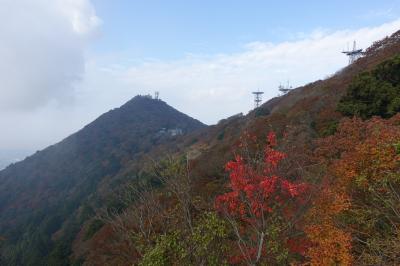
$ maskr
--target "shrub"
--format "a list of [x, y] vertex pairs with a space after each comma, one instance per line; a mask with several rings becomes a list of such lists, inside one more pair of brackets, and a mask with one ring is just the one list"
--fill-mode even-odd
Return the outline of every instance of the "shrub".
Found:
[[347, 90], [347, 92], [340, 101], [337, 108], [339, 112], [346, 116], [358, 116], [365, 119], [375, 116], [380, 116], [384, 118], [388, 118], [400, 111], [400, 56], [397, 56], [380, 64], [373, 70], [369, 72], [364, 72], [359, 75], [352, 81]]
[[[297, 237], [302, 234], [295, 228], [299, 218], [299, 212], [305, 204], [305, 197], [309, 185], [296, 181], [291, 181], [279, 175], [278, 166], [286, 158], [286, 154], [276, 149], [277, 144], [276, 135], [272, 131], [267, 138], [267, 144], [263, 150], [258, 147], [256, 136], [248, 136], [240, 145], [244, 150], [235, 156], [235, 160], [226, 163], [226, 169], [229, 173], [230, 181], [230, 191], [216, 197], [216, 209], [225, 215], [236, 236], [239, 252], [231, 252], [230, 264], [239, 264], [244, 263], [250, 265], [285, 265], [294, 259], [290, 256], [301, 252], [302, 246], [294, 248], [291, 243], [302, 241]], [[250, 146], [249, 142], [254, 143], [256, 147], [255, 154], [249, 155]], [[292, 238], [296, 234], [296, 241]]]

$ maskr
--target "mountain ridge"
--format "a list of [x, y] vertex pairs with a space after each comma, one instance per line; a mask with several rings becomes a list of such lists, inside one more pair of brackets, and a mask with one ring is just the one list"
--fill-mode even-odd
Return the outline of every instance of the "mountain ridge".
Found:
[[[304, 155], [315, 147], [315, 138], [331, 134], [335, 125], [343, 116], [335, 109], [339, 100], [352, 80], [361, 72], [370, 70], [378, 64], [400, 53], [399, 31], [392, 36], [377, 42], [366, 52], [365, 56], [326, 79], [317, 81], [295, 89], [285, 95], [271, 99], [255, 110], [244, 116], [238, 115], [221, 121], [217, 124], [209, 127], [200, 126], [189, 134], [163, 142], [158, 142], [156, 137], [154, 145], [140, 147], [142, 152], [127, 156], [126, 150], [129, 145], [117, 141], [117, 145], [110, 143], [109, 151], [112, 156], [105, 161], [99, 164], [91, 164], [90, 154], [85, 154], [87, 162], [87, 169], [91, 171], [101, 171], [106, 174], [106, 178], [102, 178], [101, 191], [111, 187], [112, 180], [125, 181], [139, 176], [148, 163], [149, 158], [160, 158], [166, 154], [187, 155], [192, 151], [197, 151], [192, 163], [193, 167], [192, 172], [196, 199], [201, 199], [202, 208], [213, 208], [215, 195], [226, 190], [227, 177], [223, 170], [226, 162], [232, 159], [232, 146], [236, 145], [244, 134], [251, 133], [263, 139], [269, 131], [274, 130], [279, 137], [285, 135], [286, 144], [279, 148], [291, 155], [287, 161], [302, 164], [305, 160]], [[64, 253], [60, 255], [68, 265], [70, 261], [85, 261], [89, 265], [98, 265], [102, 262], [112, 263], [103, 251], [112, 249], [112, 234], [109, 226], [99, 226], [92, 230], [94, 210], [91, 210], [90, 218], [82, 222], [71, 231], [66, 230], [64, 225], [64, 235], [70, 234], [69, 245], [62, 249]], [[47, 226], [52, 237], [63, 239], [58, 235], [62, 230], [58, 227]], [[109, 118], [108, 111], [103, 118], [110, 130], [119, 123]], [[76, 211], [78, 207], [82, 214], [87, 207], [86, 202], [81, 200], [74, 202]], [[118, 162], [124, 162], [118, 167], [118, 172], [103, 167], [103, 163], [108, 166]], [[112, 147], [119, 147], [123, 155], [117, 158], [117, 162], [113, 161], [115, 151]], [[287, 169], [290, 176], [301, 176], [300, 169]], [[72, 224], [82, 215], [68, 216], [68, 223]], [[157, 133], [163, 127], [171, 127], [167, 124], [159, 123], [157, 128], [153, 132]], [[125, 139], [129, 134], [116, 134], [115, 139]], [[25, 263], [29, 256], [37, 257], [44, 254], [25, 254]], [[47, 251], [46, 255], [59, 249], [50, 245], [51, 249]], [[50, 218], [44, 214], [37, 220], [45, 220]], [[56, 218], [60, 223], [65, 224], [67, 219]], [[106, 197], [102, 197], [100, 204], [106, 205]], [[31, 230], [28, 235], [35, 236], [36, 230]], [[141, 136], [148, 136], [145, 131], [140, 130]], [[55, 212], [60, 206], [47, 209]], [[78, 144], [83, 147], [88, 143], [84, 142]], [[87, 126], [87, 132], [91, 131], [91, 126]], [[83, 237], [88, 235], [87, 230], [91, 232], [88, 237]], [[141, 99], [146, 101], [151, 99], [145, 98]], [[14, 265], [20, 265], [18, 260]]]
[[[104, 114], [77, 132], [57, 143], [37, 152], [20, 162], [10, 165], [0, 173], [0, 234], [11, 240], [16, 245], [24, 241], [23, 232], [25, 227], [31, 228], [33, 234], [35, 225], [48, 233], [39, 237], [38, 249], [51, 249], [51, 235], [60, 229], [66, 218], [76, 210], [84, 199], [96, 191], [97, 184], [103, 179], [116, 173], [130, 160], [137, 154], [145, 152], [154, 146], [178, 137], [166, 133], [158, 134], [163, 128], [172, 129], [179, 129], [179, 134], [186, 134], [192, 131], [205, 127], [202, 123], [174, 109], [161, 100], [152, 99], [146, 96], [136, 96], [125, 104]], [[38, 252], [37, 257], [44, 257], [48, 251]], [[21, 263], [26, 264], [22, 255]], [[29, 244], [22, 244], [21, 253], [24, 246]]]
[[[286, 168], [281, 170], [290, 178], [303, 177], [309, 178], [310, 172], [318, 178], [320, 174], [319, 169], [315, 169], [314, 162], [309, 161], [313, 151], [317, 146], [316, 140], [334, 134], [337, 126], [343, 119], [343, 115], [337, 111], [337, 104], [346, 92], [348, 87], [359, 74], [373, 69], [378, 65], [400, 54], [400, 44], [399, 40], [400, 32], [396, 32], [391, 36], [377, 42], [367, 49], [365, 55], [352, 64], [347, 66], [325, 80], [319, 80], [293, 90], [287, 94], [267, 101], [261, 107], [250, 112], [246, 115], [237, 115], [221, 121], [217, 124], [184, 136], [180, 141], [161, 144], [126, 167], [118, 178], [122, 180], [134, 176], [145, 168], [149, 158], [159, 158], [166, 154], [187, 157], [193, 150], [198, 154], [190, 161], [193, 191], [193, 197], [202, 210], [215, 211], [215, 197], [227, 189], [227, 175], [224, 171], [224, 165], [233, 158], [234, 151], [242, 137], [252, 135], [263, 141], [267, 136], [268, 132], [274, 131], [285, 142], [279, 148], [289, 155], [286, 159]], [[134, 215], [129, 216], [129, 207], [128, 212], [118, 216], [116, 222], [127, 222], [126, 229], [118, 233], [110, 231], [113, 226], [113, 220], [91, 232], [93, 223], [81, 228], [79, 235], [75, 239], [71, 259], [84, 261], [85, 265], [114, 264], [130, 265], [142, 257], [133, 255], [136, 250], [119, 239], [124, 239], [124, 234], [135, 232], [133, 228], [135, 224], [131, 219]], [[123, 248], [128, 249], [128, 260], [122, 256], [105, 254]], [[169, 192], [161, 190], [154, 193], [161, 196], [163, 203]], [[185, 230], [182, 226], [170, 229], [173, 237], [174, 229]], [[90, 232], [91, 237], [87, 238], [79, 237]], [[158, 246], [153, 244], [154, 251], [158, 252]], [[181, 217], [177, 215], [175, 219], [179, 220]], [[290, 168], [290, 164], [297, 167]]]

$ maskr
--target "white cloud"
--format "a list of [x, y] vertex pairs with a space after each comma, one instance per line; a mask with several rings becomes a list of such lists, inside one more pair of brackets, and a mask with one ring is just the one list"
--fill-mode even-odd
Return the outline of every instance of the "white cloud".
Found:
[[60, 12], [66, 16], [71, 24], [74, 31], [79, 34], [84, 35], [92, 34], [93, 30], [97, 28], [101, 24], [101, 20], [97, 16], [93, 7], [88, 0], [59, 0], [55, 1], [58, 8]]
[[99, 71], [95, 75], [111, 79], [115, 82], [112, 89], [100, 86], [99, 90], [108, 95], [109, 102], [118, 93], [119, 102], [121, 96], [128, 97], [136, 93], [145, 92], [151, 93], [156, 90], [161, 91], [161, 97], [177, 108], [207, 123], [214, 123], [220, 119], [239, 112], [246, 112], [253, 107], [251, 92], [258, 88], [265, 91], [264, 99], [272, 98], [278, 94], [278, 85], [289, 80], [294, 85], [298, 86], [323, 78], [335, 72], [347, 64], [348, 59], [340, 52], [346, 48], [347, 43], [351, 43], [356, 39], [359, 47], [366, 48], [376, 41], [400, 29], [400, 19], [375, 27], [370, 27], [354, 30], [331, 31], [322, 29], [318, 29], [307, 35], [301, 34], [297, 40], [275, 44], [271, 43], [255, 42], [246, 45], [242, 51], [234, 54], [226, 54], [199, 56], [191, 55], [177, 61], [159, 61], [153, 60], [130, 66], [114, 68], [107, 68], [107, 72], [96, 70], [96, 64], [91, 66], [93, 72]]
[[84, 50], [88, 40], [100, 23], [89, 0], [2, 0], [0, 10], [0, 94], [0, 111], [31, 110], [47, 104], [51, 101], [63, 102], [68, 101], [74, 96], [74, 86], [84, 75]]
[[[376, 41], [400, 29], [400, 19], [380, 26], [351, 30], [335, 31], [320, 29], [308, 34], [298, 34], [297, 40], [278, 43], [265, 43], [256, 41], [247, 45], [239, 52], [231, 54], [205, 55], [190, 54], [180, 60], [171, 61], [147, 60], [138, 63], [137, 58], [119, 58], [99, 55], [86, 59], [84, 52], [88, 42], [96, 31], [100, 22], [89, 0], [35, 0], [35, 6], [32, 0], [7, 0], [6, 8], [0, 8], [0, 37], [7, 42], [0, 42], [0, 91], [2, 95], [0, 99], [0, 120], [2, 129], [0, 133], [0, 149], [40, 149], [58, 141], [82, 127], [101, 114], [122, 104], [137, 94], [152, 93], [157, 90], [161, 92], [161, 98], [178, 109], [209, 124], [236, 113], [249, 111], [253, 105], [251, 91], [258, 89], [265, 91], [264, 100], [277, 96], [279, 83], [285, 83], [288, 79], [295, 87], [330, 75], [347, 64], [347, 58], [340, 53], [347, 43], [357, 40], [359, 46], [365, 48]], [[70, 98], [74, 99], [73, 104], [60, 105], [59, 103]]]

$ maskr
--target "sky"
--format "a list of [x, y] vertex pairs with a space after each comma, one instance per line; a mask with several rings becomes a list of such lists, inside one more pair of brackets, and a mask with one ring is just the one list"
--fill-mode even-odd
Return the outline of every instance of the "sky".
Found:
[[297, 1], [181, 0], [159, 1], [117, 0], [0, 0], [0, 153], [22, 150], [28, 153], [42, 149], [61, 140], [90, 122], [103, 113], [121, 105], [136, 95], [160, 92], [161, 99], [181, 111], [208, 124], [214, 124], [222, 119], [241, 112], [246, 113], [253, 107], [252, 91], [259, 89], [265, 92], [264, 101], [278, 95], [278, 85], [289, 81], [294, 87], [325, 78], [347, 65], [347, 58], [340, 52], [356, 39], [359, 48], [366, 48], [374, 42], [400, 29], [400, 0], [384, 1]]

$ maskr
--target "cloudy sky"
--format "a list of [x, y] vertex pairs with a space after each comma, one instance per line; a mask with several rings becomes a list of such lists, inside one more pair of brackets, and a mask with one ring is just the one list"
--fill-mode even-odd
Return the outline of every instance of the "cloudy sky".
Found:
[[137, 94], [145, 94], [160, 91], [161, 98], [174, 107], [208, 124], [212, 124], [223, 118], [241, 112], [245, 113], [253, 107], [251, 91], [258, 89], [265, 91], [264, 100], [276, 96], [278, 84], [289, 82], [296, 87], [328, 76], [346, 65], [347, 59], [340, 52], [356, 39], [359, 47], [366, 48], [374, 41], [382, 38], [400, 29], [400, 1], [333, 1], [329, 5], [323, 1], [255, 1], [205, 0], [201, 1], [125, 0], [0, 0], [0, 153], [15, 150], [36, 151], [54, 143], [78, 130], [104, 112], [119, 106]]

